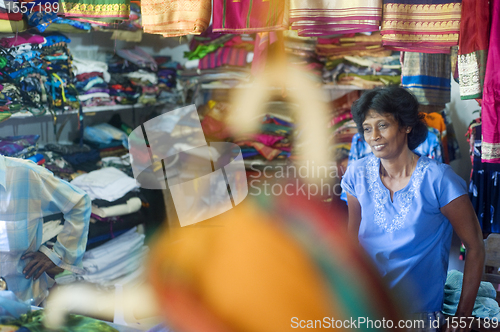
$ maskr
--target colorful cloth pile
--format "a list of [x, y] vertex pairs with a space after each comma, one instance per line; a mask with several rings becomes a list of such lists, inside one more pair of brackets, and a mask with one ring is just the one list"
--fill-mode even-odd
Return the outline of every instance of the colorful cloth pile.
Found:
[[20, 136], [14, 136], [0, 137], [0, 154], [6, 156], [27, 159], [37, 154], [38, 147], [37, 143], [40, 136], [38, 135], [22, 135]]
[[383, 15], [381, 29], [383, 44], [386, 48], [402, 51], [433, 53], [450, 53], [450, 47], [457, 45], [460, 31], [461, 9], [461, 1], [457, 0], [453, 1], [447, 0], [435, 0], [429, 3], [418, 0], [384, 0]]
[[115, 101], [111, 98], [108, 83], [111, 77], [108, 71], [108, 67], [105, 62], [82, 59], [74, 59], [73, 64], [77, 82], [76, 85], [79, 95], [78, 97], [83, 106], [89, 107], [92, 106], [115, 105]]
[[401, 65], [398, 53], [384, 57], [374, 57], [344, 56], [335, 60], [328, 61], [325, 66], [323, 72], [323, 83], [328, 84], [354, 85], [364, 89], [371, 89], [378, 86], [397, 85], [401, 83]]

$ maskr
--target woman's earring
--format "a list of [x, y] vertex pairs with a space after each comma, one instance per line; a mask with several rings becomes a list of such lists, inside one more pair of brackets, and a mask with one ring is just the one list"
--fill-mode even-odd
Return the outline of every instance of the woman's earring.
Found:
[[410, 133], [411, 129], [408, 128], [406, 131], [408, 133]]

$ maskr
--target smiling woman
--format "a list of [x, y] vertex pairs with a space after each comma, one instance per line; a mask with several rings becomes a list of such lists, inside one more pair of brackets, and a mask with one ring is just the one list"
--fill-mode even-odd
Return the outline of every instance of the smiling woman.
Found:
[[[342, 180], [342, 187], [347, 193], [349, 212], [349, 231], [358, 237], [359, 242], [375, 263], [386, 282], [400, 298], [407, 300], [407, 312], [422, 317], [427, 317], [429, 322], [438, 320], [444, 322], [441, 314], [451, 241], [452, 230], [456, 231], [467, 249], [463, 288], [456, 316], [471, 316], [482, 272], [484, 253], [481, 230], [472, 206], [468, 198], [465, 183], [449, 166], [417, 154], [413, 150], [426, 139], [427, 129], [418, 112], [418, 103], [414, 96], [403, 88], [391, 87], [367, 91], [352, 107], [352, 114], [360, 133], [371, 148], [373, 154], [356, 161], [349, 166]], [[434, 331], [434, 326], [426, 326], [427, 331]]]

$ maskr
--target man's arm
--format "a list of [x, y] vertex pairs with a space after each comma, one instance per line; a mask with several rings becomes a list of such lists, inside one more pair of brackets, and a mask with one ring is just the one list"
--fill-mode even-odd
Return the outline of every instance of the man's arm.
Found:
[[32, 258], [23, 271], [28, 279], [33, 275], [36, 280], [44, 272], [53, 273], [62, 272], [62, 269], [70, 270], [77, 273], [84, 273], [80, 266], [86, 246], [87, 240], [91, 208], [91, 204], [90, 199], [86, 193], [65, 181], [57, 178], [49, 171], [43, 170], [38, 174], [40, 177], [40, 198], [42, 203], [41, 207], [44, 215], [62, 212], [64, 217], [64, 223], [62, 232], [58, 235], [57, 240], [52, 250], [43, 245], [40, 247], [38, 252], [24, 254], [23, 259]]

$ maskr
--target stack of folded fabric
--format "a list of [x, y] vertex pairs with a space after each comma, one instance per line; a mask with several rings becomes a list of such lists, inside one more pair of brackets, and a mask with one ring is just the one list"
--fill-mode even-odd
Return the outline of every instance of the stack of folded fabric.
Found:
[[40, 136], [38, 135], [23, 135], [21, 136], [16, 136], [0, 137], [0, 154], [6, 156], [27, 159], [37, 154], [38, 146], [37, 142]]
[[285, 41], [285, 51], [287, 55], [288, 62], [293, 66], [304, 70], [311, 79], [316, 82], [321, 83], [322, 70], [324, 63], [320, 61], [316, 52], [316, 44], [317, 38], [311, 37], [300, 37], [295, 30], [284, 31]]
[[399, 52], [393, 55], [384, 57], [376, 57], [344, 56], [335, 60], [327, 62], [323, 72], [323, 82], [326, 84], [333, 84], [354, 85], [364, 89], [371, 89], [378, 86], [397, 85], [401, 84], [401, 64], [399, 58]]
[[51, 171], [57, 177], [67, 181], [71, 181], [73, 179], [73, 175], [75, 171], [69, 162], [64, 159], [61, 154], [51, 151], [46, 150], [41, 152], [45, 160], [44, 167]]
[[17, 5], [18, 10], [14, 9], [14, 4], [18, 5], [17, 2], [11, 1], [2, 1], [0, 4], [0, 33], [16, 33], [25, 31], [28, 27], [25, 20], [23, 19], [23, 15], [20, 11]]
[[68, 47], [71, 40], [65, 36], [59, 33], [52, 33], [44, 36], [46, 41], [41, 50], [43, 57], [43, 62], [42, 69], [47, 72], [48, 78], [46, 82], [48, 99], [51, 107], [64, 110], [67, 106], [72, 109], [78, 109], [80, 105], [78, 97], [78, 92], [74, 85], [75, 78], [72, 68], [72, 57]]
[[234, 85], [238, 84], [241, 80], [245, 81], [248, 80], [249, 69], [248, 64], [251, 57], [248, 53], [253, 50], [253, 41], [245, 35], [237, 35], [217, 33], [212, 32], [212, 26], [200, 36], [195, 36], [190, 44], [190, 52], [185, 52], [184, 57], [188, 59], [185, 65], [186, 69], [180, 73], [183, 80], [188, 81], [195, 76], [196, 83], [208, 83], [214, 81], [219, 81], [225, 84]]
[[317, 39], [316, 51], [318, 55], [334, 59], [346, 55], [357, 55], [361, 56], [377, 54], [386, 51], [382, 45], [382, 38], [379, 32], [373, 32], [369, 34], [362, 34], [360, 33], [356, 34], [352, 33], [329, 38], [327, 37]]
[[110, 80], [110, 75], [108, 72], [108, 67], [105, 62], [83, 59], [75, 59], [73, 61], [74, 74], [76, 75], [76, 85], [79, 95], [78, 97], [82, 104], [82, 105], [87, 107], [94, 106], [114, 105], [115, 101], [111, 98], [108, 83]]
[[352, 119], [351, 108], [353, 102], [359, 98], [360, 92], [358, 91], [352, 91], [334, 100], [330, 103], [331, 115], [331, 120], [328, 125], [331, 133], [330, 141], [333, 149], [332, 154], [338, 167], [345, 171], [347, 165], [352, 138], [357, 132], [357, 128]]
[[264, 165], [271, 161], [275, 161], [279, 163], [284, 163], [291, 157], [293, 132], [294, 127], [293, 120], [285, 114], [289, 113], [285, 102], [272, 102], [269, 106], [269, 110], [262, 119], [261, 132], [248, 137], [240, 137], [233, 142], [241, 147], [242, 154], [245, 161], [245, 165]]
[[39, 33], [50, 32], [79, 33], [77, 32], [90, 32], [91, 26], [89, 23], [72, 20], [58, 16], [59, 5], [57, 1], [51, 0], [53, 1], [44, 1], [44, 3], [37, 4], [36, 2], [32, 2], [28, 3], [26, 8], [30, 8], [25, 15], [28, 25]]
[[[98, 168], [97, 162], [98, 162], [100, 158], [99, 151], [88, 146], [84, 144], [82, 146], [78, 145], [73, 145], [54, 143], [49, 143], [44, 146], [44, 150], [54, 152], [62, 156], [62, 158], [70, 164], [74, 170], [78, 170], [86, 172], [89, 172]], [[65, 168], [61, 163], [60, 166], [61, 168]], [[58, 157], [57, 155], [54, 155], [54, 159]]]
[[145, 236], [138, 233], [135, 227], [128, 231], [105, 243], [99, 246], [89, 250], [85, 253], [82, 264], [85, 274], [69, 275], [62, 275], [57, 277], [56, 280], [59, 284], [77, 281], [82, 281], [105, 287], [111, 287], [117, 284], [124, 286], [129, 285], [133, 285], [140, 280], [144, 272], [143, 264], [149, 249], [144, 243]]
[[87, 248], [94, 248], [119, 235], [137, 225], [144, 223], [145, 219], [140, 196], [136, 180], [125, 173], [114, 167], [105, 167], [98, 170], [76, 177], [71, 183], [85, 191], [92, 200], [92, 206], [91, 223], [89, 227], [89, 234]]
[[91, 223], [89, 230], [87, 249], [94, 248], [127, 231], [136, 226], [145, 222], [144, 214], [141, 210], [142, 206], [142, 201], [138, 191], [131, 191], [121, 198], [111, 202], [105, 200], [95, 199], [92, 203]]
[[35, 114], [43, 113], [46, 107], [47, 97], [47, 86], [48, 74], [43, 65], [44, 64], [42, 46], [47, 44], [47, 40], [43, 36], [26, 33], [22, 33], [16, 36], [0, 38], [0, 44], [1, 62], [3, 67], [0, 77], [0, 83], [2, 87], [0, 99], [0, 105], [8, 112], [13, 113], [26, 108]]
[[177, 89], [177, 70], [181, 70], [182, 66], [176, 61], [171, 61], [171, 57], [162, 56], [158, 56], [154, 58], [158, 66], [158, 73], [157, 71], [158, 83], [157, 87], [159, 91], [157, 99], [157, 103], [179, 104], [181, 100], [180, 92]]
[[111, 76], [109, 82], [109, 86], [111, 98], [115, 101], [116, 104], [133, 104], [137, 103], [139, 98], [141, 95], [141, 91], [140, 87], [134, 86], [124, 74], [137, 71], [141, 68], [131, 62], [125, 60], [116, 54], [107, 58], [108, 70]]

